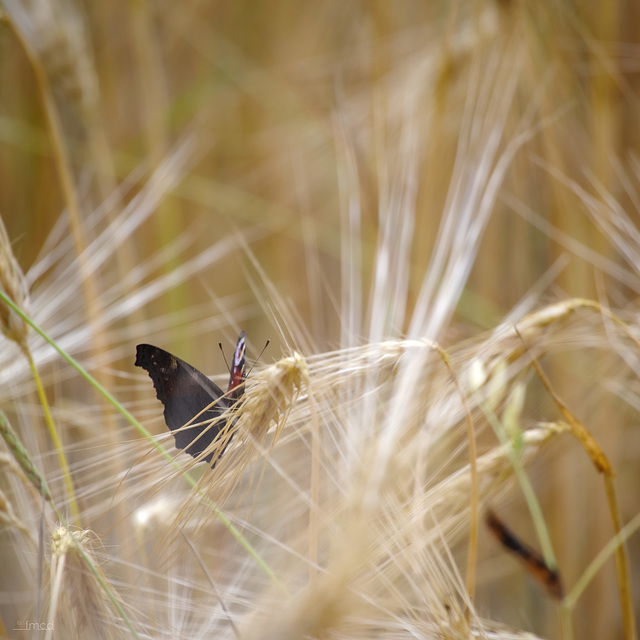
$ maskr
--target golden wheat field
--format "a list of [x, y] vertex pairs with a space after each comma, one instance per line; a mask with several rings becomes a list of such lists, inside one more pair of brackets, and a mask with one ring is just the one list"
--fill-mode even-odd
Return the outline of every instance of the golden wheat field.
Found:
[[[0, 0], [0, 637], [37, 640], [98, 639], [598, 639], [637, 638], [640, 572], [640, 5], [632, 0], [586, 3], [511, 0], [271, 2]], [[217, 418], [190, 427], [211, 441], [196, 459], [179, 450], [164, 421], [158, 351], [145, 346], [152, 378], [134, 364], [138, 344], [153, 344], [178, 356], [219, 384], [192, 373], [174, 358], [162, 369], [163, 401], [181, 427], [197, 387], [218, 400]], [[247, 335], [245, 376], [233, 348], [242, 329]]]

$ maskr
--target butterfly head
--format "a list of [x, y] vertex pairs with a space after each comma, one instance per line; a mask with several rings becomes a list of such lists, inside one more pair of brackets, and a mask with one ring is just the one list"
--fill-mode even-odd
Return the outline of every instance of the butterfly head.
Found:
[[228, 390], [228, 394], [234, 399], [239, 399], [244, 393], [244, 388], [246, 360], [245, 354], [246, 352], [246, 335], [243, 330], [239, 336], [234, 353], [230, 371], [230, 376]]

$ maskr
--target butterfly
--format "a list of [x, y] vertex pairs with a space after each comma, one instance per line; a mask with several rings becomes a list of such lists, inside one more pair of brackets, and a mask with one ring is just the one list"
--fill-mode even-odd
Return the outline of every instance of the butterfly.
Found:
[[[164, 350], [148, 344], [137, 345], [135, 365], [145, 369], [152, 380], [158, 399], [163, 403], [165, 423], [173, 433], [177, 447], [196, 458], [210, 445], [227, 424], [228, 420], [211, 421], [221, 416], [225, 411], [234, 407], [244, 396], [246, 335], [243, 330], [238, 338], [231, 366], [228, 389], [226, 393], [202, 373], [189, 364]], [[213, 452], [200, 459], [214, 466], [217, 460], [212, 462]], [[218, 458], [224, 453], [224, 448], [218, 453]], [[195, 425], [184, 428], [191, 421]]]

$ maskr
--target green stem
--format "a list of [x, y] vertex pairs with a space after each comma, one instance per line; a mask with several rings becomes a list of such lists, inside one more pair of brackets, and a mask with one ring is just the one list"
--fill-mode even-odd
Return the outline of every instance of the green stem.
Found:
[[615, 552], [617, 548], [621, 545], [633, 534], [640, 528], [640, 514], [638, 514], [622, 528], [619, 533], [611, 538], [592, 561], [577, 581], [574, 586], [564, 599], [563, 608], [569, 610], [573, 609], [577, 601], [596, 575]]
[[52, 503], [52, 496], [45, 479], [31, 459], [28, 452], [20, 440], [17, 434], [9, 422], [4, 412], [0, 411], [0, 433], [7, 444], [15, 459], [26, 476], [40, 495], [48, 501]]
[[557, 568], [557, 564], [551, 541], [541, 507], [529, 478], [523, 465], [518, 450], [511, 439], [506, 436], [504, 428], [491, 408], [484, 405], [483, 409], [495, 433], [502, 445], [508, 447], [510, 461], [527, 503], [541, 547], [543, 556], [548, 566], [553, 569]]
[[43, 409], [45, 421], [56, 452], [63, 477], [70, 507], [72, 520], [76, 526], [80, 527], [80, 519], [79, 510], [75, 494], [71, 473], [64, 450], [63, 444], [52, 416], [45, 390], [42, 383], [36, 364], [29, 349], [23, 345], [23, 351], [29, 363], [41, 405]]

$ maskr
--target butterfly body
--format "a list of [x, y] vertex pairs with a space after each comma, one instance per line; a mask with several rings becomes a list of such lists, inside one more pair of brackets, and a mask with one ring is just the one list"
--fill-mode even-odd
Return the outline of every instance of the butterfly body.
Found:
[[[177, 447], [196, 458], [202, 454], [226, 425], [228, 421], [219, 419], [226, 410], [232, 408], [241, 398], [244, 393], [244, 381], [246, 337], [243, 331], [238, 339], [230, 372], [229, 388], [226, 393], [202, 373], [186, 362], [164, 350], [149, 344], [137, 345], [135, 365], [145, 369], [151, 378], [158, 398], [164, 406], [164, 416], [166, 424], [173, 433]], [[212, 464], [213, 452], [201, 459]]]

